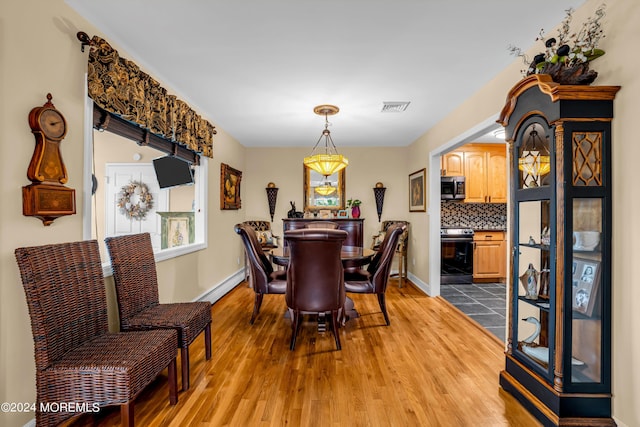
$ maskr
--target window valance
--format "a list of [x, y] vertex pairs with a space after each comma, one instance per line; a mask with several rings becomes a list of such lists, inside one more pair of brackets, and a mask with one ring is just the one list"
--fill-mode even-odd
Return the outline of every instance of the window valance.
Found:
[[142, 71], [135, 63], [119, 56], [118, 52], [99, 36], [93, 36], [89, 43], [90, 49], [88, 64], [88, 94], [99, 107], [139, 126], [158, 136], [177, 143], [194, 152], [209, 157], [213, 157], [213, 137], [217, 132], [212, 124], [202, 118], [183, 101], [170, 94], [154, 79]]

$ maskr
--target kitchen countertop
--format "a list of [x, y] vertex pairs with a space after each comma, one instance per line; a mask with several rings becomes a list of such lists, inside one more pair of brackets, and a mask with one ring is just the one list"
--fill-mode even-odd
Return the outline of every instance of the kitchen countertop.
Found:
[[506, 231], [506, 227], [487, 227], [475, 228], [471, 227], [475, 230], [473, 231]]

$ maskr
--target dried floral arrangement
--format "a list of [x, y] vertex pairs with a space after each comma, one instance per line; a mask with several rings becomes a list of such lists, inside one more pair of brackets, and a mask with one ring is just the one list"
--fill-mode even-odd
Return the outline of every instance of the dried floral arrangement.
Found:
[[117, 205], [121, 213], [125, 215], [128, 219], [134, 219], [140, 221], [144, 220], [149, 210], [153, 208], [153, 197], [147, 185], [140, 181], [132, 181], [122, 187], [118, 197]]
[[584, 22], [579, 32], [570, 34], [570, 24], [573, 16], [574, 8], [567, 9], [565, 17], [560, 26], [557, 37], [544, 38], [544, 29], [540, 31], [536, 41], [545, 41], [545, 52], [537, 54], [531, 61], [520, 48], [512, 45], [508, 48], [511, 54], [522, 58], [523, 62], [528, 65], [527, 69], [522, 71], [524, 76], [535, 74], [550, 74], [555, 82], [563, 84], [591, 84], [597, 76], [597, 72], [589, 69], [589, 62], [605, 54], [604, 50], [597, 48], [601, 38], [605, 37], [601, 21], [605, 14], [606, 4], [602, 4], [596, 10], [593, 17]]

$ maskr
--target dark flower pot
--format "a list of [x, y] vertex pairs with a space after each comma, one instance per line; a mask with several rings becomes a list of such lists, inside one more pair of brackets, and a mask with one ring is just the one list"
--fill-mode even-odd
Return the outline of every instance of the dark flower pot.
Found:
[[359, 206], [355, 206], [351, 208], [351, 212], [352, 218], [359, 218], [360, 216], [360, 210]]
[[551, 76], [554, 82], [567, 85], [589, 85], [595, 80], [598, 74], [595, 70], [589, 70], [589, 62], [571, 66], [567, 66], [561, 63], [555, 64], [548, 63], [540, 70], [540, 74], [547, 74]]

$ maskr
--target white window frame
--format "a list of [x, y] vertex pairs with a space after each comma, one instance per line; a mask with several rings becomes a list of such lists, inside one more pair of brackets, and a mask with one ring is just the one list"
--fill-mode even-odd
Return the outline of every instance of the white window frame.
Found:
[[[187, 245], [159, 250], [154, 252], [156, 262], [166, 260], [208, 248], [207, 235], [208, 175], [208, 159], [201, 156], [199, 165], [195, 169], [194, 180], [195, 202], [194, 206], [195, 216], [195, 242]], [[92, 186], [93, 154], [93, 102], [85, 89], [84, 128], [84, 162], [83, 185], [84, 190], [83, 199], [83, 239], [87, 240], [92, 239], [92, 211], [93, 207], [91, 190]], [[103, 260], [103, 272], [105, 276], [112, 276], [110, 259]], [[87, 85], [85, 80], [86, 89]]]

